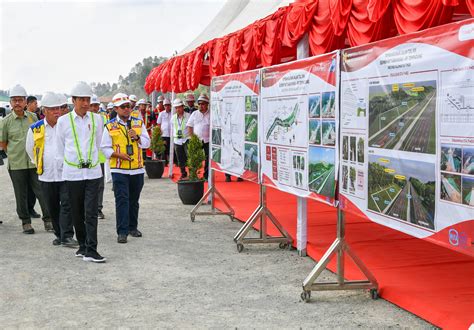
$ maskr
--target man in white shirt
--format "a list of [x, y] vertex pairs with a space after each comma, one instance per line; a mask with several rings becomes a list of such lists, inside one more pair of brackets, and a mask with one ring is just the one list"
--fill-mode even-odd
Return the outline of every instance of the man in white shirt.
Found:
[[184, 111], [184, 104], [181, 99], [177, 98], [173, 101], [173, 105], [175, 108], [176, 113], [172, 116], [171, 121], [171, 129], [178, 162], [181, 172], [181, 179], [185, 179], [187, 176], [186, 166], [187, 160], [187, 144], [189, 137], [189, 129], [186, 125], [190, 115]]
[[131, 116], [131, 105], [126, 94], [118, 93], [113, 98], [114, 108], [117, 113], [117, 117], [106, 124], [106, 128], [103, 133], [101, 147], [104, 154], [110, 161], [110, 165], [114, 189], [116, 212], [116, 227], [118, 236], [117, 243], [127, 243], [127, 237], [129, 234], [133, 237], [142, 237], [142, 233], [138, 229], [139, 198], [144, 184], [144, 176], [143, 149], [150, 147], [150, 139], [144, 123], [142, 119]]
[[165, 144], [165, 162], [166, 166], [168, 165], [170, 150], [170, 142], [171, 120], [171, 104], [170, 100], [166, 98], [162, 102], [164, 107], [164, 111], [160, 112], [157, 121], [157, 126], [161, 128], [162, 133], [162, 137]]
[[92, 91], [89, 85], [84, 82], [79, 82], [74, 87], [71, 93], [74, 106], [74, 110], [68, 114], [59, 118], [57, 125], [57, 156], [63, 160], [63, 179], [66, 183], [70, 199], [72, 219], [76, 229], [76, 237], [79, 243], [79, 249], [76, 253], [76, 257], [82, 257], [84, 261], [105, 262], [106, 259], [97, 252], [98, 193], [102, 173], [99, 163], [99, 152], [103, 129], [101, 116], [89, 111]]
[[199, 111], [194, 111], [191, 115], [187, 123], [187, 127], [189, 128], [189, 135], [195, 134], [201, 139], [206, 158], [205, 162], [204, 177], [207, 181], [208, 176], [209, 154], [209, 138], [210, 122], [209, 99], [206, 94], [201, 94], [198, 99], [198, 105]]
[[68, 194], [65, 184], [62, 178], [62, 160], [57, 159], [56, 137], [57, 121], [61, 114], [61, 106], [67, 102], [64, 96], [52, 92], [47, 92], [43, 96], [41, 101], [43, 113], [45, 118], [33, 124], [28, 131], [26, 139], [26, 151], [31, 160], [36, 164], [38, 177], [45, 202], [49, 211], [54, 231], [56, 237], [53, 241], [53, 245], [57, 246], [61, 244], [65, 246], [74, 247], [78, 245], [73, 238], [74, 232], [72, 229], [72, 224]]

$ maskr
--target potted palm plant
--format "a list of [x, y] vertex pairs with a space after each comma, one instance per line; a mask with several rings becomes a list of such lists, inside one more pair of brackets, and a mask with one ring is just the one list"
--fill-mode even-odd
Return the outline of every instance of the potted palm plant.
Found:
[[163, 158], [165, 150], [165, 146], [162, 137], [161, 127], [153, 127], [150, 148], [153, 153], [151, 160], [145, 160], [145, 169], [147, 174], [150, 179], [161, 178], [163, 174], [165, 165], [165, 161]]
[[198, 172], [203, 166], [203, 161], [206, 159], [201, 140], [196, 135], [192, 135], [188, 143], [187, 150], [188, 155], [187, 162], [189, 173], [189, 180], [180, 180], [177, 182], [178, 186], [178, 194], [184, 205], [193, 205], [197, 204], [204, 194], [204, 180], [198, 177]]

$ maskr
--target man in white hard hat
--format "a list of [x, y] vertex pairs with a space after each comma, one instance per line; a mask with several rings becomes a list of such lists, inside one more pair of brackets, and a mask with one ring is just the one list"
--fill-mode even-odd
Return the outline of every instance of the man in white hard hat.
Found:
[[101, 148], [108, 159], [110, 159], [110, 165], [114, 189], [116, 209], [116, 217], [117, 243], [127, 243], [127, 239], [128, 235], [141, 238], [142, 234], [138, 229], [139, 197], [144, 184], [144, 164], [141, 150], [150, 147], [150, 139], [142, 119], [131, 116], [131, 105], [126, 94], [122, 93], [118, 93], [113, 97], [114, 107], [117, 113], [117, 117], [108, 122], [102, 136]]
[[89, 85], [84, 82], [79, 82], [73, 88], [71, 93], [73, 100], [74, 110], [67, 115], [60, 117], [57, 124], [57, 153], [59, 158], [63, 160], [63, 179], [66, 183], [70, 200], [72, 218], [76, 228], [76, 237], [79, 243], [79, 248], [75, 255], [83, 258], [84, 261], [105, 262], [105, 258], [100, 255], [97, 250], [98, 196], [98, 192], [102, 176], [102, 172], [99, 163], [99, 152], [103, 129], [101, 116], [89, 111], [92, 91]]
[[187, 127], [189, 128], [189, 135], [195, 134], [201, 139], [206, 158], [205, 165], [204, 173], [204, 177], [207, 181], [208, 175], [209, 153], [209, 138], [210, 122], [209, 99], [206, 94], [201, 94], [198, 99], [198, 104], [199, 110], [192, 113], [187, 123]]
[[[105, 184], [104, 180], [105, 170], [105, 166], [106, 158], [100, 149], [99, 152], [99, 161], [102, 172], [101, 182], [99, 186], [98, 197], [98, 218], [102, 219], [106, 218], [103, 212], [103, 197]], [[99, 113], [100, 107], [100, 103], [99, 98], [94, 93], [91, 98], [90, 107], [90, 111], [100, 115], [102, 119], [102, 126], [104, 126], [107, 121], [106, 115]]]
[[161, 128], [162, 133], [162, 137], [165, 144], [165, 163], [167, 167], [169, 161], [170, 147], [171, 125], [171, 116], [172, 118], [171, 109], [171, 101], [167, 98], [163, 100], [164, 111], [160, 112], [157, 121], [157, 126]]
[[136, 95], [131, 94], [128, 98], [129, 98], [131, 106], [132, 111], [136, 110], [136, 108], [135, 107], [138, 100], [138, 99]]
[[189, 137], [189, 129], [186, 125], [190, 115], [184, 111], [184, 104], [181, 99], [177, 98], [173, 102], [173, 106], [176, 112], [171, 119], [171, 126], [173, 141], [175, 147], [178, 164], [180, 168], [181, 172], [181, 179], [185, 179], [187, 176], [186, 164], [187, 162], [187, 144]]
[[50, 212], [54, 233], [56, 237], [53, 241], [54, 246], [62, 245], [72, 247], [77, 246], [77, 242], [73, 238], [72, 222], [70, 211], [69, 199], [67, 189], [62, 178], [62, 160], [57, 158], [56, 137], [56, 126], [58, 118], [61, 116], [62, 111], [61, 107], [66, 103], [65, 97], [52, 92], [48, 92], [43, 95], [41, 102], [43, 115], [44, 114], [45, 118], [33, 124], [28, 131], [26, 141], [26, 151], [32, 161], [36, 164], [38, 177], [40, 182], [43, 196]]
[[157, 99], [157, 104], [156, 109], [158, 113], [158, 114], [164, 111], [165, 109], [164, 110], [164, 105], [163, 103], [165, 99], [163, 95], [160, 95]]
[[197, 110], [195, 107], [195, 97], [193, 93], [188, 93], [185, 100], [186, 100], [187, 105], [185, 109], [185, 113], [186, 112], [190, 114], [191, 114]]
[[28, 234], [34, 234], [34, 230], [31, 224], [31, 215], [29, 209], [29, 204], [28, 189], [32, 189], [33, 192], [37, 197], [40, 203], [43, 215], [44, 227], [46, 231], [52, 231], [53, 227], [49, 215], [46, 204], [42, 198], [41, 189], [36, 171], [36, 167], [29, 158], [25, 148], [26, 138], [29, 127], [38, 120], [36, 115], [29, 112], [25, 111], [27, 94], [24, 88], [20, 85], [16, 85], [10, 89], [10, 103], [13, 111], [2, 120], [0, 126], [0, 143], [5, 151], [8, 153], [8, 171], [13, 185], [16, 202], [16, 209], [18, 216], [22, 221], [23, 233]]

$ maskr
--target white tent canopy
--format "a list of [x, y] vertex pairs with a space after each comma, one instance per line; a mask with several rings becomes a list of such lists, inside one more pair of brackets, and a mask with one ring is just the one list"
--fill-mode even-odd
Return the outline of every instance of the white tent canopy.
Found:
[[224, 36], [228, 34], [239, 30], [247, 26], [255, 21], [263, 18], [277, 11], [278, 8], [285, 6], [292, 2], [291, 0], [228, 0], [215, 17], [201, 33], [187, 46], [181, 51], [181, 54], [191, 51], [200, 45], [215, 38]]

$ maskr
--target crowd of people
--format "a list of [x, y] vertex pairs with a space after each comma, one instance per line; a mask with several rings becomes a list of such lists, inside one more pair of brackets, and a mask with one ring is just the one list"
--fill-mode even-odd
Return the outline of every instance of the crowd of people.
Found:
[[[72, 88], [69, 106], [67, 96], [59, 93], [47, 92], [42, 96], [40, 109], [36, 97], [28, 95], [24, 87], [17, 85], [9, 90], [11, 113], [0, 121], [0, 148], [4, 154], [0, 158], [8, 157], [8, 171], [14, 190], [17, 214], [22, 222], [23, 234], [35, 234], [31, 219], [42, 217], [33, 209], [37, 199], [41, 207], [44, 230], [54, 232], [53, 245], [77, 248], [75, 256], [87, 261], [101, 263], [107, 261], [98, 251], [97, 227], [99, 219], [105, 218], [103, 211], [104, 178], [106, 167], [110, 167], [115, 203], [117, 243], [127, 243], [128, 236], [143, 237], [138, 227], [139, 201], [144, 182], [144, 160], [153, 156], [150, 149], [150, 134], [153, 127], [160, 127], [166, 149], [165, 156], [169, 161], [171, 137], [175, 146], [175, 155], [182, 179], [186, 178], [187, 143], [193, 133], [202, 140], [206, 158], [204, 178], [208, 176], [210, 115], [208, 95], [200, 94], [195, 108], [194, 94], [188, 94], [185, 99], [187, 107], [179, 97], [172, 101], [162, 96], [158, 96], [156, 109], [152, 109], [151, 103], [144, 99], [137, 100], [137, 96], [117, 93], [105, 108], [87, 83], [79, 82]], [[176, 113], [171, 112], [172, 104]]]

